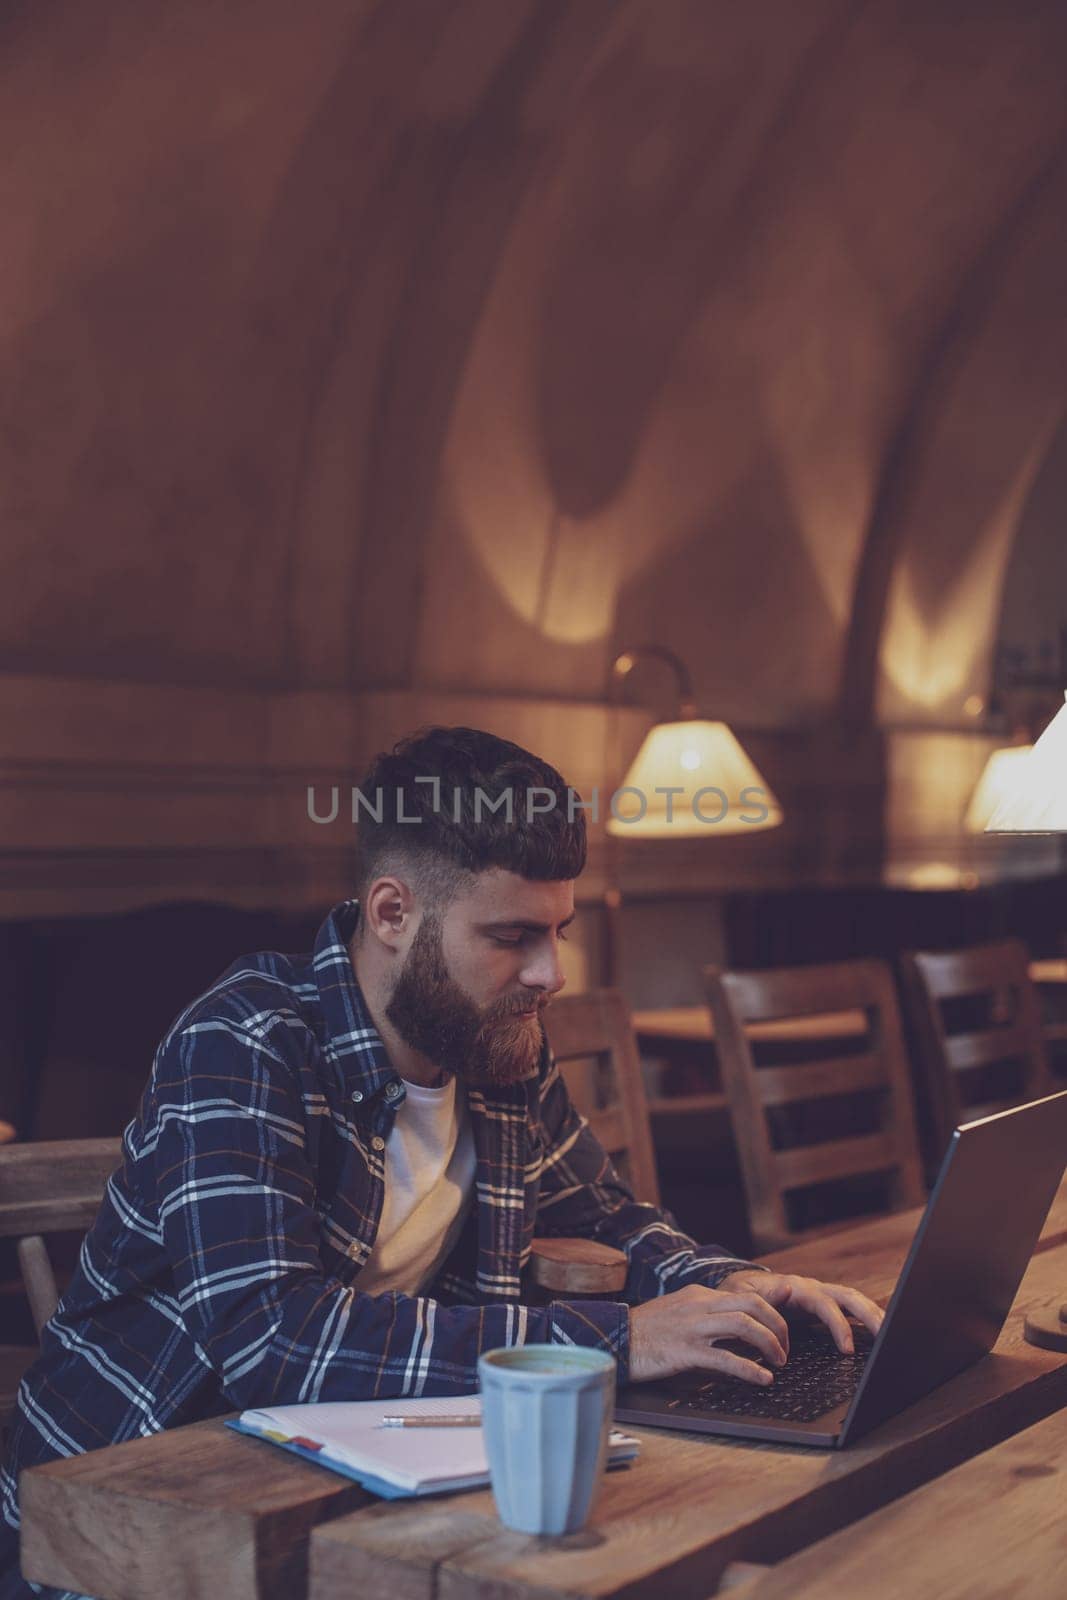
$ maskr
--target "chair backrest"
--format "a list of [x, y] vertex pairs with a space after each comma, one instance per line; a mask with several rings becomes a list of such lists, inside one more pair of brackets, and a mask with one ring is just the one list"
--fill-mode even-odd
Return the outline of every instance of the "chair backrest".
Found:
[[648, 1110], [634, 1033], [626, 1001], [619, 990], [597, 989], [586, 993], [560, 997], [550, 1004], [544, 1016], [547, 1037], [575, 1106], [588, 1120], [593, 1132], [629, 1182], [638, 1200], [659, 1205], [660, 1196]]
[[109, 1176], [122, 1161], [121, 1138], [15, 1143], [0, 1146], [0, 1237], [16, 1237], [21, 1273], [38, 1335], [58, 1304], [57, 1284], [44, 1242], [44, 1235], [74, 1231], [86, 1231], [96, 1217]]
[[936, 1144], [931, 1158], [939, 1160], [957, 1123], [1056, 1091], [1046, 1054], [1038, 995], [1029, 973], [1030, 954], [1022, 941], [1010, 939], [947, 952], [906, 952], [900, 958], [903, 990], [918, 1050]]
[[[924, 1201], [908, 1062], [891, 971], [883, 961], [859, 960], [822, 965], [739, 972], [709, 967], [705, 973], [723, 1085], [727, 1093], [755, 1243], [763, 1251], [814, 1231], [791, 1219], [785, 1196], [820, 1185], [884, 1175], [889, 1210], [906, 1208]], [[788, 1045], [755, 1047], [746, 1030], [750, 1024], [802, 1019], [788, 1034]], [[860, 1036], [840, 1037], [843, 1013], [857, 1015]], [[827, 1019], [821, 1038], [819, 1017]]]

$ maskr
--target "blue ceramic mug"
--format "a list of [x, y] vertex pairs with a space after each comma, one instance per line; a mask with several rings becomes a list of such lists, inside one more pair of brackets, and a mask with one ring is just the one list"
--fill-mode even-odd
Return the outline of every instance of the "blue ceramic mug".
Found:
[[483, 1428], [493, 1493], [502, 1523], [511, 1528], [531, 1534], [559, 1534], [573, 1532], [584, 1526], [604, 1474], [609, 1433], [614, 1410], [617, 1365], [614, 1356], [598, 1350], [548, 1344], [506, 1347], [484, 1353], [479, 1360]]

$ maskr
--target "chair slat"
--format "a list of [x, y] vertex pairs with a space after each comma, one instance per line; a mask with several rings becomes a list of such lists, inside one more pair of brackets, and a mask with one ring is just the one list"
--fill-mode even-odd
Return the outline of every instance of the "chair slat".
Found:
[[13, 1220], [17, 1206], [26, 1206], [28, 1216], [34, 1204], [44, 1201], [58, 1209], [62, 1201], [82, 1202], [90, 1195], [95, 1195], [98, 1203], [107, 1179], [122, 1161], [122, 1141], [116, 1138], [33, 1142], [0, 1146], [0, 1213]]
[[42, 1198], [18, 1202], [0, 1202], [0, 1237], [17, 1237], [31, 1233], [44, 1234], [88, 1229], [97, 1214], [106, 1182], [106, 1177], [96, 1192], [87, 1192], [78, 1196], [53, 1200]]
[[1022, 1028], [999, 1026], [988, 1030], [963, 1032], [945, 1036], [945, 1053], [949, 1067], [957, 1072], [1028, 1056], [1031, 1041]]
[[885, 1088], [889, 1086], [889, 1077], [884, 1063], [869, 1051], [821, 1062], [806, 1063], [791, 1067], [759, 1067], [756, 1072], [758, 1091], [765, 1106], [782, 1105]]
[[899, 1163], [899, 1153], [892, 1135], [878, 1134], [838, 1140], [775, 1153], [774, 1160], [781, 1186], [787, 1190], [865, 1173], [888, 1171]]

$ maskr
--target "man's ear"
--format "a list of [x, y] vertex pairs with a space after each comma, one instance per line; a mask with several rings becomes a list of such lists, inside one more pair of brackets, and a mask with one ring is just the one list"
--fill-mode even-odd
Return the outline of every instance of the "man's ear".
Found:
[[418, 911], [415, 894], [407, 883], [399, 877], [388, 875], [375, 879], [370, 886], [360, 908], [366, 933], [394, 951], [405, 949], [413, 936], [418, 922]]

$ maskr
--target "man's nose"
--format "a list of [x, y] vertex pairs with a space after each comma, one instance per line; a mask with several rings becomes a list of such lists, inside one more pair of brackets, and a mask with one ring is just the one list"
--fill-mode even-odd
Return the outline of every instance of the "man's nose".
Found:
[[520, 975], [520, 980], [527, 988], [540, 990], [549, 995], [557, 993], [564, 987], [566, 981], [560, 965], [558, 949], [553, 945], [546, 945], [531, 962], [527, 963]]

